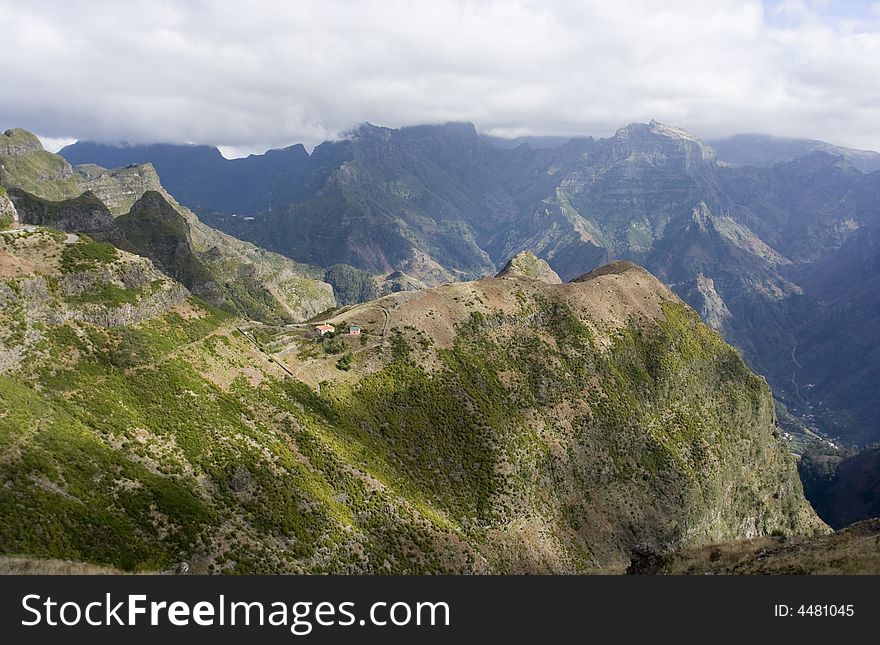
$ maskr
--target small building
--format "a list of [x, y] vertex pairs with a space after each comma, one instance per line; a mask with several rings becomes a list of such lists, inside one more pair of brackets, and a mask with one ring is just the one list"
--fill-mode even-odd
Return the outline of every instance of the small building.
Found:
[[349, 327], [349, 335], [353, 336], [357, 336], [361, 335], [362, 328], [359, 326], [353, 325]]
[[322, 338], [325, 334], [335, 332], [335, 328], [332, 324], [323, 323], [325, 324], [316, 325], [315, 330]]

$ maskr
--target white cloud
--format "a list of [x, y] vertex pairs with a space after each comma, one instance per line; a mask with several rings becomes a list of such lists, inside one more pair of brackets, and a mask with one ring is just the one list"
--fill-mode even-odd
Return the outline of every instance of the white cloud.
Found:
[[786, 1], [765, 6], [756, 0], [587, 2], [582, 0], [540, 1], [389, 0], [276, 2], [267, 0], [241, 2], [61, 2], [0, 0], [4, 34], [4, 90], [0, 95], [0, 128], [21, 126], [55, 138], [70, 137], [108, 141], [193, 141], [223, 146], [227, 151], [253, 151], [299, 142], [312, 145], [364, 121], [393, 126], [452, 120], [472, 120], [481, 130], [498, 133], [607, 135], [627, 122], [654, 118], [685, 127], [708, 139], [743, 131], [822, 138], [843, 145], [880, 148], [880, 14], [867, 3], [863, 12], [833, 13], [833, 3]]
[[48, 137], [37, 134], [42, 144], [44, 149], [50, 152], [56, 153], [61, 149], [66, 146], [76, 142], [76, 139], [71, 137]]

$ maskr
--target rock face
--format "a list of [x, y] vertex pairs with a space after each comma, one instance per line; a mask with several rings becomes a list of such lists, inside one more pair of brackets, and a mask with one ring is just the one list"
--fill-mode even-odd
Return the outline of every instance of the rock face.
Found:
[[15, 227], [19, 221], [19, 217], [15, 207], [4, 188], [0, 185], [0, 230]]
[[79, 183], [84, 189], [92, 192], [104, 203], [113, 215], [117, 216], [128, 212], [137, 200], [148, 191], [164, 192], [158, 175], [151, 164], [126, 166], [109, 170], [95, 165], [82, 165], [74, 168], [79, 177]]
[[501, 278], [524, 279], [536, 280], [550, 284], [562, 284], [561, 280], [545, 261], [540, 259], [530, 252], [524, 251], [511, 258], [502, 270], [495, 276]]
[[123, 238], [110, 212], [101, 200], [92, 193], [87, 192], [76, 198], [57, 202], [41, 199], [18, 188], [11, 188], [9, 193], [23, 224], [51, 227], [62, 231], [84, 233], [98, 240], [110, 242], [119, 245]]
[[47, 228], [37, 228], [21, 235], [9, 234], [0, 237], [0, 338], [0, 374], [20, 368], [25, 356], [33, 355], [52, 342], [46, 331], [70, 321], [77, 321], [107, 329], [131, 326], [158, 318], [184, 302], [190, 296], [186, 289], [163, 274], [147, 259], [121, 251], [109, 244], [64, 235]]
[[731, 318], [731, 314], [726, 305], [717, 292], [713, 280], [700, 273], [696, 279], [692, 290], [682, 296], [693, 306], [708, 325], [717, 331], [723, 332], [725, 322]]

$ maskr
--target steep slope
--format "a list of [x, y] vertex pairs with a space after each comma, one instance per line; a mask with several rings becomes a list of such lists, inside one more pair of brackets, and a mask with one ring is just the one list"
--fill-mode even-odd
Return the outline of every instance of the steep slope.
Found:
[[795, 272], [796, 279], [802, 284], [806, 295], [814, 305], [810, 317], [793, 324], [797, 363], [793, 377], [809, 414], [825, 426], [833, 429], [834, 435], [853, 438], [863, 444], [876, 440], [880, 415], [880, 227], [864, 226], [855, 231], [839, 249], [820, 260]]
[[251, 220], [213, 215], [207, 221], [236, 235], [302, 261], [327, 266], [342, 262], [380, 275], [399, 270], [430, 284], [494, 273], [494, 264], [477, 243], [469, 221], [491, 216], [492, 206], [484, 195], [500, 182], [495, 168], [504, 152], [481, 142], [472, 124], [461, 124], [393, 130], [365, 124], [352, 133], [350, 141], [321, 144], [310, 157], [322, 181], [310, 192], [279, 195], [272, 209]]
[[214, 304], [234, 313], [277, 322], [306, 319], [335, 304], [332, 288], [322, 281], [320, 269], [300, 264], [213, 229], [202, 222], [189, 210], [181, 206], [164, 190], [152, 164], [132, 165], [109, 170], [91, 164], [72, 168], [63, 158], [44, 151], [35, 136], [15, 129], [0, 149], [8, 153], [0, 162], [14, 169], [14, 173], [0, 172], [0, 183], [7, 184], [23, 215], [22, 220], [26, 223], [52, 226], [70, 232], [80, 232], [156, 259], [163, 254], [163, 249], [149, 249], [150, 236], [139, 235], [132, 225], [138, 221], [138, 215], [128, 218], [127, 234], [137, 237], [136, 243], [124, 240], [112, 216], [126, 215], [148, 193], [157, 193], [177, 214], [173, 217], [166, 211], [166, 226], [173, 219], [177, 237], [188, 249], [179, 256], [165, 256], [160, 265], [170, 274], [180, 278], [199, 295]]
[[798, 465], [806, 494], [819, 515], [833, 528], [841, 528], [858, 521], [873, 518], [880, 518], [880, 447], [873, 447], [846, 457], [808, 453], [803, 456]]
[[[787, 428], [810, 442], [818, 432], [844, 442], [863, 443], [880, 438], [880, 410], [870, 402], [878, 401], [869, 302], [850, 287], [853, 282], [836, 271], [835, 285], [823, 294], [807, 286], [811, 266], [822, 267], [861, 230], [880, 228], [880, 173], [860, 173], [854, 151], [831, 155], [824, 147], [770, 167], [734, 167], [717, 161], [714, 150], [684, 130], [655, 122], [627, 125], [607, 139], [577, 138], [552, 148], [500, 148], [479, 135], [469, 123], [395, 130], [365, 125], [345, 140], [316, 147], [300, 177], [276, 175], [269, 208], [250, 219], [223, 212], [204, 213], [213, 225], [294, 258], [328, 267], [341, 262], [383, 277], [398, 272], [427, 285], [497, 273], [512, 256], [529, 250], [567, 281], [615, 258], [637, 261], [665, 281], [743, 352], [748, 364], [766, 377], [790, 414], [784, 414]], [[853, 367], [841, 386], [838, 356], [847, 356]], [[813, 363], [808, 379], [802, 366]]]
[[[198, 572], [583, 572], [622, 567], [635, 543], [690, 545], [777, 532], [804, 534], [825, 530], [803, 498], [792, 460], [778, 440], [769, 390], [698, 317], [645, 271], [624, 264], [567, 286], [509, 277], [396, 294], [348, 309], [333, 318], [338, 336], [317, 338], [309, 326], [248, 326], [185, 296], [137, 320], [116, 312], [166, 290], [167, 279], [148, 295], [115, 284], [117, 265], [131, 257], [87, 240], [67, 245], [66, 236], [39, 229], [5, 247], [2, 311], [11, 337], [1, 340], [10, 352], [29, 338], [26, 360], [9, 363], [0, 376], [0, 544], [5, 555], [74, 559], [129, 569], [162, 570], [184, 559]], [[85, 288], [92, 317], [71, 315], [82, 295], [66, 288], [65, 268]], [[41, 280], [50, 294], [31, 306], [34, 291], [32, 280]], [[363, 326], [360, 336], [344, 335], [349, 323]]]
[[38, 138], [33, 134], [21, 129], [10, 129], [0, 135], [0, 183], [7, 188], [16, 187], [32, 192], [53, 200], [59, 200], [76, 197], [83, 192], [79, 188], [75, 174], [69, 164], [62, 158], [44, 150]]
[[0, 230], [4, 230], [17, 227], [19, 220], [18, 214], [4, 187], [0, 185]]

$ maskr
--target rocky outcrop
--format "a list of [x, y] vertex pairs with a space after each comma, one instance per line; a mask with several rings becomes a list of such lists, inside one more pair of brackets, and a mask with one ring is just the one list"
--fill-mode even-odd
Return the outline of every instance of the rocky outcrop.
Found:
[[424, 282], [401, 271], [395, 271], [379, 280], [378, 290], [379, 296], [404, 291], [417, 291], [428, 287]]
[[0, 185], [0, 230], [15, 227], [19, 221], [19, 217], [16, 208], [9, 198], [5, 189]]
[[116, 244], [122, 243], [123, 237], [108, 209], [93, 193], [87, 192], [76, 198], [57, 202], [39, 198], [21, 189], [13, 188], [8, 191], [18, 213], [21, 223], [25, 224], [50, 227], [70, 233], [84, 233], [95, 239]]
[[137, 165], [131, 165], [113, 169], [107, 169], [91, 164], [76, 166], [74, 170], [78, 175], [80, 184], [83, 188], [92, 192], [105, 204], [113, 215], [117, 216], [128, 212], [137, 201], [148, 191], [164, 192], [159, 177], [151, 163]]
[[24, 155], [43, 151], [42, 145], [38, 137], [24, 129], [14, 128], [5, 131], [0, 137], [0, 155]]
[[731, 318], [731, 314], [723, 300], [715, 288], [714, 280], [700, 273], [694, 281], [692, 289], [683, 294], [683, 298], [697, 310], [704, 322], [717, 331], [723, 331], [725, 323]]
[[[60, 235], [51, 229], [36, 227], [3, 248], [5, 273], [0, 280], [0, 375], [19, 368], [25, 356], [46, 351], [46, 332], [68, 321], [78, 321], [104, 328], [124, 327], [155, 319], [185, 302], [190, 295], [185, 287], [170, 279], [156, 268], [150, 260], [84, 238]], [[13, 264], [25, 268], [27, 272], [10, 270]]]
[[562, 282], [560, 278], [550, 267], [545, 261], [539, 258], [529, 251], [522, 251], [509, 260], [503, 269], [495, 276], [499, 278], [536, 280], [550, 284], [561, 284]]
[[629, 272], [634, 272], [643, 274], [648, 277], [649, 273], [641, 267], [629, 261], [619, 260], [614, 260], [596, 269], [571, 280], [572, 283], [588, 282], [597, 278], [608, 275], [620, 275]]

